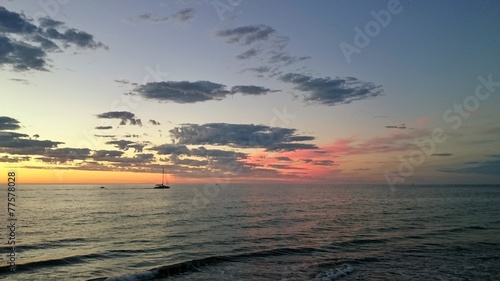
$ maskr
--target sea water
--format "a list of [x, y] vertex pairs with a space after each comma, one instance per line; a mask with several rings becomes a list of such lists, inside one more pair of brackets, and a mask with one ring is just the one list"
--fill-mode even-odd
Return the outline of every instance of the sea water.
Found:
[[[178, 185], [166, 190], [158, 190], [146, 185], [110, 185], [103, 189], [96, 185], [17, 185], [16, 271], [10, 273], [8, 260], [7, 227], [1, 231], [0, 279], [5, 280], [212, 280], [500, 280], [500, 186], [468, 186], [448, 185], [399, 187], [393, 190], [386, 186], [367, 185], [259, 184], [223, 184], [217, 185]], [[0, 219], [7, 226], [6, 198], [2, 196]]]

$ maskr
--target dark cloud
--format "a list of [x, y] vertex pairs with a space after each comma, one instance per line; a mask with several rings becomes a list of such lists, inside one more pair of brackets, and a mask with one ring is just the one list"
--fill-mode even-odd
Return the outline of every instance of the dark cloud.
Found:
[[171, 16], [175, 21], [179, 23], [183, 23], [188, 21], [192, 19], [194, 16], [195, 11], [191, 8], [186, 8], [181, 10], [180, 10], [177, 12], [171, 15]]
[[0, 35], [0, 65], [11, 65], [16, 71], [39, 70], [46, 70], [46, 52], [40, 47], [33, 46], [21, 41], [14, 41], [7, 37]]
[[389, 125], [385, 126], [386, 128], [395, 129], [407, 129], [406, 124], [401, 124], [399, 125]]
[[96, 152], [95, 150], [92, 156], [93, 159], [100, 159], [108, 157], [121, 157], [124, 153], [123, 151], [113, 150], [97, 150]]
[[220, 37], [225, 39], [227, 43], [239, 43], [243, 45], [248, 45], [258, 41], [264, 41], [269, 39], [271, 35], [276, 34], [276, 32], [273, 28], [266, 25], [252, 25], [248, 26], [239, 27], [234, 29], [229, 29], [221, 30], [216, 32], [216, 36]]
[[333, 79], [329, 77], [323, 78], [314, 78], [310, 76], [294, 73], [289, 73], [280, 77], [281, 81], [295, 85], [295, 89], [302, 91], [306, 93], [305, 101], [309, 102], [318, 103], [330, 106], [341, 104], [347, 104], [357, 100], [361, 100], [374, 97], [381, 95], [383, 91], [381, 87], [369, 82], [364, 82], [353, 77], [339, 78], [335, 78]]
[[148, 150], [152, 150], [155, 151], [160, 155], [167, 155], [171, 154], [182, 155], [190, 155], [190, 150], [184, 145], [167, 144], [163, 144], [163, 145], [153, 147]]
[[451, 156], [454, 154], [448, 153], [434, 153], [430, 155], [433, 156], [437, 156], [444, 157]]
[[263, 74], [271, 71], [271, 67], [267, 66], [261, 66], [259, 67], [248, 68], [243, 71], [248, 71], [255, 72], [259, 74]]
[[0, 157], [0, 163], [16, 163], [28, 161], [30, 160], [30, 158], [29, 156], [17, 157], [11, 157], [7, 155]]
[[13, 118], [5, 116], [0, 116], [0, 130], [16, 130], [20, 128], [20, 122], [17, 120]]
[[60, 27], [64, 25], [64, 22], [59, 21], [51, 19], [52, 18], [46, 17], [45, 18], [41, 18], [39, 21], [40, 27], [45, 28], [55, 28]]
[[121, 150], [128, 150], [131, 144], [134, 144], [134, 142], [126, 140], [112, 140], [114, 141], [109, 141], [105, 143], [107, 144], [114, 145]]
[[0, 7], [0, 32], [5, 33], [32, 33], [36, 31], [37, 27], [29, 22], [23, 14], [20, 14], [15, 12], [11, 12], [4, 8], [5, 7]]
[[99, 127], [95, 127], [95, 129], [100, 130], [109, 130], [113, 128], [112, 126], [97, 126]]
[[174, 154], [170, 157], [170, 161], [176, 165], [194, 166], [196, 167], [205, 166], [210, 163], [206, 160], [200, 160], [189, 158], [180, 158], [175, 154]]
[[137, 125], [142, 126], [142, 122], [141, 119], [135, 118], [135, 114], [127, 111], [111, 111], [109, 112], [105, 112], [97, 115], [96, 114], [97, 118], [104, 119], [119, 119], [121, 120], [120, 125], [126, 125], [128, 121], [131, 125]]
[[62, 163], [69, 162], [75, 160], [83, 160], [87, 159], [90, 155], [90, 149], [86, 148], [58, 148], [54, 149], [46, 149], [43, 154], [44, 158], [37, 158], [44, 162], [58, 163]]
[[127, 135], [123, 135], [123, 137], [128, 138], [139, 138], [140, 136], [141, 135], [133, 134], [125, 134]]
[[154, 160], [155, 157], [154, 154], [148, 153], [138, 153], [140, 154], [136, 154], [135, 157], [145, 160], [150, 161]]
[[153, 82], [138, 86], [134, 89], [134, 93], [146, 99], [153, 99], [162, 102], [172, 102], [184, 104], [187, 103], [193, 103], [214, 100], [222, 100], [228, 96], [240, 93], [247, 95], [262, 95], [273, 91], [265, 87], [249, 85], [240, 85], [232, 87], [230, 91], [226, 89], [226, 85], [211, 82], [209, 81], [195, 81], [197, 82], [182, 81], [178, 82], [174, 81], [166, 81], [164, 82]]
[[49, 66], [47, 64], [47, 52], [60, 52], [61, 50], [56, 41], [66, 47], [75, 46], [81, 48], [95, 49], [100, 48], [108, 49], [108, 47], [102, 43], [95, 40], [92, 34], [72, 28], [64, 28], [64, 23], [47, 18], [43, 18], [39, 20], [39, 26], [35, 25], [22, 14], [6, 10], [4, 7], [0, 7], [0, 66], [10, 66], [17, 71], [24, 71], [33, 70], [46, 71]]
[[170, 22], [178, 23], [180, 24], [188, 22], [193, 18], [195, 13], [194, 9], [190, 8], [185, 8], [169, 15], [170, 16], [157, 16], [151, 13], [144, 13], [139, 15], [135, 18], [128, 18], [129, 23], [138, 23], [143, 22], [155, 24], [162, 24]]
[[330, 160], [314, 160], [316, 161], [312, 161], [313, 166], [314, 165], [321, 166], [329, 166], [334, 165], [334, 161]]
[[272, 91], [270, 89], [258, 86], [251, 86], [253, 85], [246, 86], [238, 85], [240, 86], [235, 86], [231, 88], [231, 92], [234, 93], [241, 93], [245, 95], [263, 95], [268, 93]]
[[137, 17], [139, 21], [143, 21], [153, 23], [163, 23], [167, 22], [169, 17], [168, 16], [162, 17], [158, 17], [149, 13], [145, 13], [143, 14], [142, 14]]
[[269, 58], [268, 62], [272, 64], [276, 64], [276, 63], [284, 65], [284, 66], [293, 64], [294, 63], [312, 58], [309, 56], [304, 56], [300, 57], [294, 56], [289, 55], [287, 52], [273, 52], [272, 56]]
[[107, 138], [113, 138], [117, 136], [115, 135], [102, 135], [96, 134], [93, 136]]
[[58, 45], [54, 42], [46, 38], [39, 35], [35, 35], [33, 38], [33, 41], [39, 43], [40, 43], [41, 50], [42, 49], [49, 52], [52, 51], [60, 51], [60, 49]]
[[483, 161], [479, 161], [469, 162], [463, 165], [459, 168], [453, 169], [443, 169], [438, 171], [450, 173], [469, 174], [474, 174], [489, 175], [498, 176], [500, 169], [500, 155], [497, 154], [493, 155], [489, 155], [491, 159]]
[[55, 39], [61, 41], [65, 47], [69, 47], [70, 45], [74, 45], [83, 48], [87, 48], [94, 49], [101, 48], [108, 49], [108, 47], [102, 43], [95, 41], [93, 35], [86, 32], [77, 30], [72, 28], [68, 29], [63, 32], [60, 32], [56, 29], [52, 27], [48, 27], [43, 33], [44, 36], [51, 39]]
[[133, 148], [135, 153], [142, 152], [143, 152], [145, 145], [143, 144], [134, 143], [136, 144], [132, 144], [128, 145], [128, 148]]
[[153, 125], [161, 125], [160, 122], [156, 121], [152, 119], [150, 119], [149, 122], [150, 123]]
[[[142, 126], [142, 122], [141, 119], [130, 119], [130, 123], [131, 125], [135, 125]], [[126, 121], [125, 120], [121, 120], [123, 121], [119, 124], [121, 125], [125, 125], [126, 123]]]
[[240, 59], [240, 60], [253, 58], [254, 57], [256, 56], [261, 52], [255, 48], [252, 48], [236, 56], [236, 58]]
[[135, 116], [135, 114], [127, 111], [112, 111], [103, 113], [97, 115], [98, 118], [107, 119], [122, 119], [129, 120], [134, 118]]
[[119, 80], [120, 79], [115, 79], [114, 82], [125, 85], [132, 85], [136, 86], [137, 84], [138, 83], [133, 83], [127, 80], [123, 79]]
[[263, 125], [243, 124], [211, 123], [202, 125], [192, 124], [186, 124], [180, 127], [177, 127], [169, 131], [173, 139], [177, 140], [177, 144], [184, 145], [225, 145], [233, 147], [248, 148], [264, 148], [268, 151], [290, 151], [298, 149], [307, 149], [318, 148], [312, 144], [295, 143], [296, 141], [315, 140], [313, 136], [295, 136], [296, 130], [287, 128], [271, 127]]
[[246, 153], [230, 151], [225, 150], [213, 149], [206, 149], [205, 147], [201, 146], [202, 147], [195, 148], [190, 150], [190, 155], [194, 156], [210, 158], [225, 158], [238, 159], [238, 158], [242, 159], [247, 158], [247, 154]]
[[43, 155], [46, 153], [50, 153], [51, 149], [55, 148], [59, 145], [64, 143], [60, 142], [48, 140], [42, 140], [32, 139], [26, 134], [11, 132], [0, 132], [0, 153], [4, 153], [16, 155]]
[[16, 148], [14, 149], [21, 148], [19, 149], [28, 148], [38, 148], [42, 149], [55, 147], [60, 144], [63, 144], [63, 142], [59, 142], [48, 140], [44, 140], [28, 139], [29, 135], [25, 134], [10, 132], [3, 132], [0, 136], [0, 148]]
[[12, 78], [9, 80], [19, 82], [23, 84], [27, 84], [25, 85], [29, 84], [29, 81], [26, 79], [14, 78]]
[[173, 81], [167, 81], [165, 82], [153, 82], [138, 86], [133, 90], [142, 97], [148, 99], [152, 99], [160, 101], [167, 101], [179, 103], [192, 103], [213, 100], [220, 100], [232, 93], [225, 89], [225, 85], [215, 83], [207, 81], [198, 81], [194, 82], [184, 81], [177, 82]]

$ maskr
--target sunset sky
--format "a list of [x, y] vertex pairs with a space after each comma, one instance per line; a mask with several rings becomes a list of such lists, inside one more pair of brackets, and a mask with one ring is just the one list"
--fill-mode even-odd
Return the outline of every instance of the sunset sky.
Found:
[[500, 16], [500, 1], [360, 1], [298, 0], [276, 1], [261, 0], [91, 1], [50, 0], [46, 1], [0, 1], [0, 172], [17, 171], [19, 183], [156, 183], [163, 166], [171, 182], [216, 182], [291, 181], [296, 182], [409, 184], [448, 183], [500, 183]]

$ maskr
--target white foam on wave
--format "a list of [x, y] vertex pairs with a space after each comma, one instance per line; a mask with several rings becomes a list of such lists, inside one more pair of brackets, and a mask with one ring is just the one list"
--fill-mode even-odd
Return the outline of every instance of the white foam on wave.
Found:
[[353, 272], [355, 270], [350, 265], [344, 264], [339, 268], [336, 268], [328, 270], [329, 271], [319, 273], [313, 280], [314, 281], [333, 281], [345, 276]]
[[128, 275], [124, 275], [120, 276], [106, 278], [105, 281], [140, 281], [151, 280], [155, 278], [158, 273], [155, 269], [154, 271], [147, 271]]

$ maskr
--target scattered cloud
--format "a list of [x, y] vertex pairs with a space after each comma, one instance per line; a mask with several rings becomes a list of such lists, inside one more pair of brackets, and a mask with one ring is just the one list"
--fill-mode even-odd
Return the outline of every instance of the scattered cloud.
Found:
[[255, 57], [261, 52], [255, 48], [252, 48], [236, 56], [236, 58], [241, 60], [248, 59]]
[[0, 116], [0, 130], [16, 130], [20, 128], [20, 122], [17, 120], [13, 118], [5, 116]]
[[435, 156], [444, 157], [452, 156], [454, 154], [448, 153], [435, 153], [431, 154], [431, 156]]
[[186, 8], [176, 12], [171, 15], [172, 19], [174, 19], [176, 23], [184, 23], [189, 21], [193, 18], [195, 13], [194, 9], [190, 8]]
[[150, 13], [144, 13], [138, 16], [137, 15], [137, 20], [140, 21], [152, 23], [165, 23], [168, 21], [169, 17], [167, 16], [163, 17], [159, 17], [154, 15]]
[[9, 80], [19, 82], [26, 85], [30, 84], [30, 82], [26, 79], [14, 78], [13, 78]]
[[51, 43], [48, 47], [58, 46], [53, 42], [46, 38], [58, 40], [62, 42], [64, 47], [67, 48], [73, 45], [81, 48], [98, 49], [96, 48], [110, 49], [101, 42], [96, 42], [91, 34], [86, 32], [77, 30], [73, 28], [68, 29], [62, 32], [58, 31], [56, 28], [50, 27], [44, 30], [40, 36], [41, 38], [45, 39], [46, 44]]
[[221, 30], [216, 32], [216, 36], [219, 37], [224, 38], [227, 43], [239, 43], [243, 45], [248, 45], [258, 41], [264, 41], [269, 39], [271, 35], [277, 34], [273, 28], [266, 25], [260, 25], [254, 25], [239, 27], [238, 28]]
[[268, 63], [273, 64], [281, 64], [284, 66], [290, 65], [297, 62], [309, 59], [312, 57], [308, 56], [304, 56], [300, 57], [296, 56], [292, 56], [290, 55], [286, 52], [281, 51], [277, 52], [272, 50], [271, 54], [272, 54], [270, 58], [268, 59]]
[[194, 82], [184, 81], [177, 82], [173, 81], [168, 81], [166, 82], [153, 82], [138, 86], [133, 91], [144, 98], [162, 101], [167, 101], [179, 103], [192, 103], [213, 100], [220, 100], [231, 93], [225, 89], [225, 85], [215, 83], [207, 81], [198, 81]]
[[301, 74], [295, 73], [288, 73], [279, 78], [281, 81], [295, 85], [295, 89], [302, 91], [306, 93], [305, 101], [331, 106], [339, 104], [347, 104], [353, 101], [360, 100], [380, 96], [383, 91], [381, 87], [369, 82], [364, 82], [353, 77], [339, 78], [335, 78], [333, 79], [329, 77], [323, 78], [315, 78]]
[[150, 118], [149, 123], [156, 126], [158, 125], [161, 125], [160, 122], [156, 121], [152, 119], [151, 120]]
[[271, 67], [267, 66], [261, 66], [259, 67], [255, 67], [244, 69], [243, 72], [248, 71], [254, 72], [260, 75], [267, 73], [271, 71]]
[[159, 155], [168, 155], [172, 154], [181, 155], [190, 155], [190, 150], [185, 145], [165, 144], [159, 146], [155, 146], [149, 149], [150, 150], [156, 151]]
[[312, 161], [313, 166], [314, 165], [321, 166], [330, 166], [334, 164], [334, 161], [332, 160], [314, 160], [316, 161]]
[[101, 159], [107, 157], [119, 157], [123, 155], [124, 153], [123, 151], [113, 150], [96, 150], [92, 156], [93, 159]]
[[91, 151], [87, 148], [57, 148], [55, 149], [47, 149], [43, 154], [44, 157], [38, 159], [44, 162], [57, 163], [63, 163], [70, 162], [74, 160], [83, 160], [87, 159], [90, 155]]
[[127, 150], [131, 147], [129, 146], [135, 143], [134, 142], [126, 140], [112, 140], [114, 141], [109, 141], [105, 143], [107, 144], [114, 145], [121, 150]]
[[52, 148], [56, 147], [64, 142], [60, 142], [48, 140], [44, 140], [30, 139], [29, 135], [20, 133], [10, 132], [3, 132], [0, 136], [0, 149], [2, 149], [2, 152], [7, 152], [13, 154], [30, 154], [26, 152], [33, 151], [42, 151], [47, 148]]
[[112, 126], [97, 126], [99, 127], [95, 127], [95, 129], [100, 130], [109, 130], [113, 128]]
[[271, 90], [264, 87], [249, 85], [241, 85], [232, 87], [231, 90], [227, 90], [225, 85], [208, 81], [198, 81], [194, 82], [186, 81], [166, 81], [162, 82], [152, 82], [137, 86], [132, 93], [138, 95], [146, 99], [156, 100], [162, 102], [172, 102], [184, 104], [216, 100], [221, 100], [229, 96], [239, 93], [246, 95], [262, 95], [271, 92]]
[[384, 127], [391, 129], [407, 129], [406, 124], [402, 124], [398, 125], [387, 125]]
[[7, 155], [0, 157], [0, 163], [17, 163], [27, 161], [31, 160], [29, 156], [17, 157], [11, 157]]
[[191, 8], [186, 8], [178, 11], [167, 16], [158, 16], [151, 13], [145, 13], [141, 14], [134, 18], [128, 18], [128, 22], [135, 24], [136, 23], [142, 23], [163, 24], [172, 22], [176, 24], [183, 24], [188, 22], [194, 18], [195, 10]]
[[114, 82], [125, 85], [136, 85], [136, 83], [132, 83], [128, 80], [124, 79], [115, 79]]
[[186, 124], [180, 127], [177, 127], [169, 131], [173, 139], [177, 141], [177, 144], [184, 145], [223, 145], [232, 147], [247, 148], [263, 148], [269, 151], [291, 151], [299, 149], [313, 149], [318, 148], [313, 144], [300, 143], [300, 142], [314, 140], [313, 136], [302, 136], [296, 135], [296, 129], [275, 127], [271, 127], [263, 125], [243, 124], [213, 123], [203, 125], [191, 124]]
[[245, 95], [264, 95], [272, 91], [270, 89], [258, 86], [243, 86], [239, 85], [241, 86], [235, 86], [231, 88], [231, 92], [234, 93], [241, 93]]
[[56, 21], [49, 18], [41, 18], [38, 23], [38, 27], [32, 20], [26, 18], [23, 14], [10, 11], [3, 7], [0, 7], [0, 66], [10, 66], [16, 71], [26, 71], [30, 70], [47, 71], [49, 67], [47, 56], [47, 52], [61, 52], [60, 43], [64, 49], [75, 45], [77, 48], [96, 49], [100, 48], [107, 49], [109, 48], [101, 42], [95, 40], [92, 34], [72, 28], [66, 28], [63, 22]]
[[111, 112], [106, 112], [96, 115], [98, 119], [117, 119], [121, 120], [120, 125], [125, 125], [128, 123], [127, 122], [132, 125], [135, 125], [142, 126], [142, 122], [141, 119], [135, 118], [135, 114], [131, 112], [125, 111], [109, 111]]

